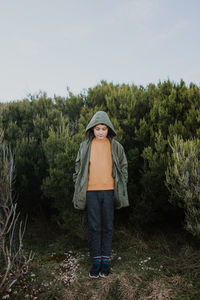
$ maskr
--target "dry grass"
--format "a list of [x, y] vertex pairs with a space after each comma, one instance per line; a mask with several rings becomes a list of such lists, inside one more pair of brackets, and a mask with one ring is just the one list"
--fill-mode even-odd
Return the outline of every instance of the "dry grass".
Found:
[[103, 281], [99, 283], [99, 295], [101, 295], [101, 297], [110, 295], [109, 294], [114, 285], [118, 287], [118, 292], [122, 300], [134, 300], [135, 298], [135, 290], [132, 286], [128, 279], [128, 275], [124, 272], [125, 273], [117, 274], [112, 274], [109, 278], [105, 279], [103, 279]]
[[[108, 278], [90, 279], [85, 279], [85, 280], [84, 284], [80, 284], [80, 282], [78, 282], [74, 283], [73, 287], [73, 291], [76, 291], [76, 295], [77, 299], [86, 300], [84, 299], [98, 300], [107, 299], [111, 299], [108, 297], [113, 297], [113, 299], [130, 300], [134, 300], [135, 298], [135, 292], [136, 292], [132, 285], [129, 281], [128, 278], [128, 274], [124, 273], [120, 273], [122, 274], [111, 274]], [[115, 298], [114, 294], [117, 293], [116, 298]]]
[[55, 248], [51, 243], [51, 253], [45, 249], [44, 254], [36, 254], [29, 273], [21, 282], [16, 291], [22, 293], [17, 296], [15, 289], [11, 293], [11, 299], [15, 299], [60, 300], [154, 300], [167, 300], [171, 299], [176, 300], [197, 300], [199, 296], [200, 285], [199, 281], [200, 273], [200, 255], [199, 246], [187, 240], [187, 236], [176, 234], [169, 235], [155, 234], [148, 238], [143, 233], [134, 233], [124, 229], [121, 229], [115, 233], [113, 245], [113, 253], [111, 262], [112, 270], [112, 274], [107, 278], [89, 279], [88, 274], [90, 267], [91, 261], [88, 255], [88, 248], [79, 249], [71, 251], [56, 252], [58, 244], [58, 239], [55, 244]]
[[158, 280], [156, 279], [147, 286], [145, 293], [145, 295], [141, 295], [139, 299], [140, 300], [168, 300], [172, 299], [171, 297], [171, 293], [172, 289], [166, 286], [166, 284], [162, 281], [164, 280]]

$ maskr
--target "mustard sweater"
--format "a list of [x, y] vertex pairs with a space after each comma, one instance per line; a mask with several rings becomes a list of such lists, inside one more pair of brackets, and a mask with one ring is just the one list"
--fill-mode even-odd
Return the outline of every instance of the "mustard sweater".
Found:
[[97, 138], [93, 138], [91, 146], [90, 159], [89, 171], [88, 186], [88, 191], [95, 190], [110, 190], [114, 189], [114, 180], [112, 176], [112, 161], [111, 146], [110, 142], [108, 138], [106, 138], [102, 140], [98, 140]]

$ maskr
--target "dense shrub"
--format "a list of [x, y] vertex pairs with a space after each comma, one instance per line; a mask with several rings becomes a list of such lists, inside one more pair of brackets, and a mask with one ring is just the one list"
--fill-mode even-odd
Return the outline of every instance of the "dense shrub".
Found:
[[25, 210], [35, 214], [42, 213], [49, 213], [62, 227], [67, 228], [69, 221], [75, 212], [71, 203], [73, 192], [73, 186], [72, 175], [74, 167], [74, 161], [80, 143], [84, 138], [86, 125], [97, 110], [105, 110], [110, 117], [118, 133], [117, 138], [124, 146], [127, 155], [129, 166], [129, 182], [128, 186], [130, 202], [128, 217], [133, 224], [149, 224], [168, 219], [170, 214], [176, 209], [169, 200], [170, 193], [165, 184], [165, 174], [171, 158], [172, 150], [168, 143], [174, 140], [174, 135], [180, 135], [184, 140], [200, 137], [200, 89], [192, 82], [188, 88], [184, 82], [176, 83], [165, 81], [156, 85], [150, 84], [146, 87], [125, 84], [117, 85], [103, 81], [99, 84], [80, 95], [74, 95], [69, 91], [66, 97], [47, 98], [46, 93], [16, 102], [0, 105], [0, 128], [4, 130], [6, 142], [11, 145], [15, 153], [16, 169], [16, 189], [22, 200], [21, 207]]
[[171, 193], [171, 202], [175, 205], [183, 208], [185, 213], [186, 229], [194, 235], [200, 238], [200, 140], [196, 139], [188, 140], [184, 141], [181, 137], [175, 136], [173, 142], [171, 146], [173, 152], [169, 161], [168, 166], [166, 173], [166, 182], [169, 189]]

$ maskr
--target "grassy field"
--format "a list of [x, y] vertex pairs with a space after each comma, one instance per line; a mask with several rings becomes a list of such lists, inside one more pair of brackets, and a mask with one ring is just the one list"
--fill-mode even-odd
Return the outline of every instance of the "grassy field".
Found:
[[27, 233], [25, 243], [25, 248], [34, 250], [35, 256], [30, 266], [29, 272], [15, 285], [9, 295], [9, 299], [68, 299], [87, 300], [85, 299], [98, 300], [126, 300], [130, 299], [147, 300], [177, 299], [184, 300], [196, 300], [200, 299], [200, 244], [194, 240], [185, 232], [178, 229], [151, 229], [151, 231], [138, 231], [120, 227], [115, 229], [113, 243], [112, 260], [111, 258], [112, 273], [108, 278], [90, 279], [88, 275], [91, 263], [91, 259], [88, 250], [88, 246], [87, 233], [70, 235], [66, 235], [54, 232], [46, 225], [37, 224], [37, 226], [31, 228]]

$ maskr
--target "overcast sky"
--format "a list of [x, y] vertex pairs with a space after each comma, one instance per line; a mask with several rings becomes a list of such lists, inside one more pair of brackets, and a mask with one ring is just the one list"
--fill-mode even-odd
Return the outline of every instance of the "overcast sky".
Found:
[[41, 91], [47, 92], [48, 96], [67, 96], [67, 86], [73, 93], [77, 94], [90, 87], [94, 87], [102, 80], [115, 83], [126, 83], [146, 86], [150, 83], [156, 83], [169, 79], [178, 83], [182, 78], [188, 85], [191, 81], [200, 86], [200, 0], [194, 0], [46, 0], [0, 0], [0, 101], [3, 102], [25, 98], [29, 94], [35, 94]]

